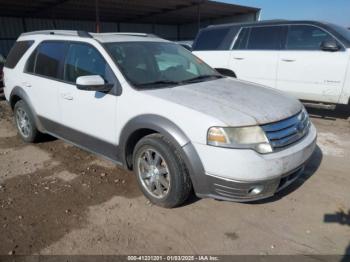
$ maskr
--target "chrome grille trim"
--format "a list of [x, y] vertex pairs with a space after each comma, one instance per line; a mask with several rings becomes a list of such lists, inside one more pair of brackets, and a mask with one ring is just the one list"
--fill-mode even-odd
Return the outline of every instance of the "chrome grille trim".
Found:
[[290, 145], [298, 141], [304, 137], [308, 132], [311, 124], [310, 123], [308, 115], [303, 109], [301, 112], [289, 118], [276, 122], [264, 125], [261, 126], [265, 133], [273, 149], [281, 149]]

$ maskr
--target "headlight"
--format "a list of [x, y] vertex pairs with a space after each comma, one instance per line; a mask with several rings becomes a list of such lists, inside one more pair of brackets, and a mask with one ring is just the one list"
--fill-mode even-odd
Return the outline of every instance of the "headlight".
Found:
[[213, 127], [208, 130], [207, 141], [208, 145], [220, 147], [236, 148], [247, 149], [253, 149], [260, 153], [269, 153], [274, 152], [264, 132], [261, 127], [257, 126], [252, 126], [250, 127]]

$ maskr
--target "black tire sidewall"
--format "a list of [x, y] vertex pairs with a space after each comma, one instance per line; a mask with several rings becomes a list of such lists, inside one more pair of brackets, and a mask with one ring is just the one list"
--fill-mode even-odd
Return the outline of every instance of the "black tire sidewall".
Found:
[[[38, 132], [36, 127], [35, 122], [32, 115], [30, 110], [26, 103], [22, 100], [20, 100], [15, 104], [14, 111], [14, 119], [16, 127], [21, 138], [26, 142], [35, 142], [36, 139], [38, 135]], [[28, 117], [30, 124], [31, 128], [30, 129], [30, 135], [27, 137], [23, 136], [19, 129], [18, 131], [17, 114], [17, 110], [20, 108], [25, 111]]]
[[[192, 185], [189, 185], [190, 181], [188, 176], [187, 171], [182, 160], [179, 155], [178, 149], [168, 140], [162, 136], [158, 135], [150, 135], [140, 140], [137, 144], [134, 151], [133, 162], [134, 171], [136, 175], [139, 186], [145, 195], [152, 203], [162, 207], [171, 208], [175, 207], [182, 204], [189, 196], [190, 190], [188, 187], [192, 188]], [[169, 170], [170, 180], [170, 188], [168, 193], [166, 197], [160, 199], [153, 196], [145, 189], [143, 185], [140, 177], [138, 173], [137, 161], [141, 153], [146, 149], [153, 149], [159, 153], [164, 159], [167, 164]]]

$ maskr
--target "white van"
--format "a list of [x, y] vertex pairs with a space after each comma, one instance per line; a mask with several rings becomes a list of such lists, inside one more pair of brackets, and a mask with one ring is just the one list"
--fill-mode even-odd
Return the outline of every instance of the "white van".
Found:
[[314, 102], [330, 104], [349, 104], [350, 90], [350, 70], [349, 66], [350, 56], [350, 31], [345, 28], [333, 24], [310, 21], [267, 21], [245, 24], [231, 24], [210, 26], [200, 31], [193, 45], [193, 53], [223, 74], [278, 89], [293, 95], [299, 99]]

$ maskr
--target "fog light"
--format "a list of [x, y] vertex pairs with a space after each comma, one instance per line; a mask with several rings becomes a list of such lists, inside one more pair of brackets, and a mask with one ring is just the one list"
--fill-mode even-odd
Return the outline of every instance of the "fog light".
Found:
[[261, 193], [263, 191], [264, 187], [261, 185], [253, 187], [250, 189], [249, 189], [248, 193], [251, 195], [257, 195]]

